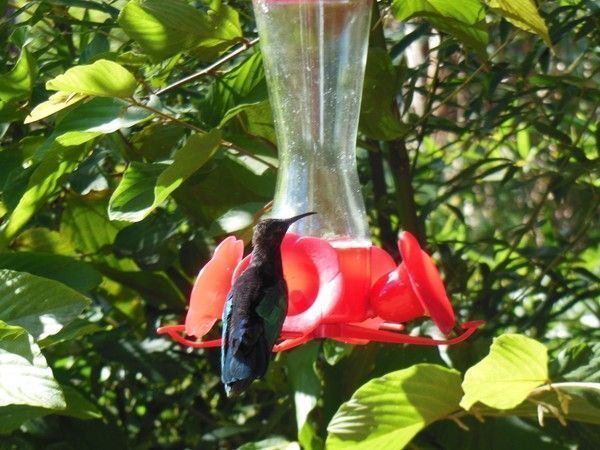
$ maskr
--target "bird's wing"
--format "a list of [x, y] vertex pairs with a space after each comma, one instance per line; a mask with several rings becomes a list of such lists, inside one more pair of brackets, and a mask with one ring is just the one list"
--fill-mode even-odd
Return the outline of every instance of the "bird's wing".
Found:
[[275, 285], [264, 290], [264, 296], [256, 310], [257, 314], [264, 320], [264, 333], [270, 352], [278, 339], [287, 313], [287, 290], [285, 282], [282, 280]]
[[221, 356], [221, 367], [223, 374], [225, 369], [228, 350], [229, 334], [230, 323], [232, 310], [233, 291], [230, 291], [226, 299], [222, 319], [222, 333]]
[[263, 322], [262, 318], [253, 312], [248, 310], [248, 306], [263, 296], [263, 291], [259, 284], [248, 283], [243, 290], [232, 289], [226, 301], [223, 313], [222, 349], [221, 358], [222, 380], [228, 390], [241, 391], [251, 383], [253, 379], [263, 376], [267, 366], [270, 351], [265, 340]]

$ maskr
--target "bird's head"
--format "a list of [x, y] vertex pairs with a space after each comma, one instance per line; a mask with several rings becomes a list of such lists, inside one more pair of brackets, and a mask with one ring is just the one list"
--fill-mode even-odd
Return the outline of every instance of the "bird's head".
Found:
[[317, 212], [309, 212], [286, 219], [269, 219], [261, 220], [255, 227], [253, 237], [253, 243], [254, 247], [268, 248], [278, 246], [280, 245], [289, 227], [295, 222], [307, 216], [315, 214]]

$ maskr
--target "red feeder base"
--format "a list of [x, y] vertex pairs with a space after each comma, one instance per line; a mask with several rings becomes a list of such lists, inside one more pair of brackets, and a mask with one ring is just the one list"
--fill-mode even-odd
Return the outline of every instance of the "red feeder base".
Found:
[[[273, 351], [285, 351], [314, 339], [328, 338], [351, 344], [365, 344], [372, 341], [401, 344], [426, 345], [450, 345], [467, 340], [483, 322], [475, 321], [462, 324], [463, 334], [447, 340], [439, 340], [400, 333], [404, 328], [402, 323], [428, 315], [445, 335], [449, 334], [455, 325], [455, 316], [438, 271], [430, 257], [420, 247], [417, 240], [405, 231], [398, 242], [403, 261], [398, 267], [386, 252], [376, 247], [350, 248], [335, 248], [326, 240], [287, 233], [282, 245], [282, 258], [285, 278], [288, 286], [289, 309], [280, 338]], [[251, 256], [242, 259], [243, 243], [229, 236], [216, 249], [213, 257], [201, 271], [194, 286], [185, 325], [172, 325], [159, 328], [157, 334], [166, 334], [183, 345], [196, 348], [208, 348], [221, 346], [221, 339], [206, 341], [200, 340], [221, 317], [226, 296], [233, 282], [248, 266]], [[185, 336], [196, 336], [196, 341]]]

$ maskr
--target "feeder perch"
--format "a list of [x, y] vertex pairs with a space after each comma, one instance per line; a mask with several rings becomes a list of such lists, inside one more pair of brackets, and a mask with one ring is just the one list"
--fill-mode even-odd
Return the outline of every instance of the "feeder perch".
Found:
[[[352, 344], [365, 344], [371, 341], [423, 345], [450, 345], [467, 339], [483, 322], [462, 323], [462, 334], [446, 341], [404, 334], [404, 323], [428, 315], [443, 334], [448, 335], [455, 327], [455, 315], [436, 266], [411, 233], [403, 232], [398, 243], [402, 261], [398, 266], [389, 254], [371, 243], [366, 213], [357, 172], [355, 147], [369, 35], [371, 0], [254, 0], [254, 8], [276, 130], [280, 162], [272, 217], [287, 218], [310, 210], [318, 213], [292, 225], [281, 246], [284, 275], [288, 288], [288, 312], [276, 351], [288, 350], [312, 339], [328, 338]], [[200, 348], [221, 346], [221, 339], [205, 341], [201, 340], [221, 318], [225, 301], [232, 284], [250, 263], [250, 255], [243, 258], [243, 242], [230, 235], [218, 245], [211, 260], [201, 270], [194, 285], [185, 324], [159, 327], [158, 334], [167, 334], [183, 345]]]

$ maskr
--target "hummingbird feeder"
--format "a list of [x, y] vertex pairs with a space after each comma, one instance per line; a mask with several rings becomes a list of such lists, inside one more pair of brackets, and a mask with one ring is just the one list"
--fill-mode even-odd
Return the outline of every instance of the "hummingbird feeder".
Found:
[[[402, 261], [398, 266], [386, 251], [372, 245], [356, 165], [356, 141], [373, 0], [253, 0], [254, 8], [276, 130], [280, 163], [272, 216], [285, 218], [309, 211], [318, 213], [292, 225], [281, 246], [284, 275], [288, 290], [288, 311], [276, 351], [288, 350], [312, 339], [328, 338], [352, 344], [365, 344], [371, 341], [423, 345], [450, 345], [467, 339], [483, 322], [462, 323], [463, 333], [451, 339], [439, 340], [403, 333], [404, 323], [428, 315], [443, 334], [448, 335], [455, 327], [455, 315], [438, 271], [430, 256], [422, 250], [416, 238], [407, 232], [403, 232], [398, 243]], [[221, 345], [221, 339], [202, 341], [204, 337], [221, 317], [225, 301], [232, 284], [250, 263], [251, 254], [243, 258], [244, 243], [230, 235], [218, 245], [211, 260], [200, 271], [193, 288], [185, 324], [161, 327], [158, 331], [187, 346], [199, 348], [215, 347]]]

